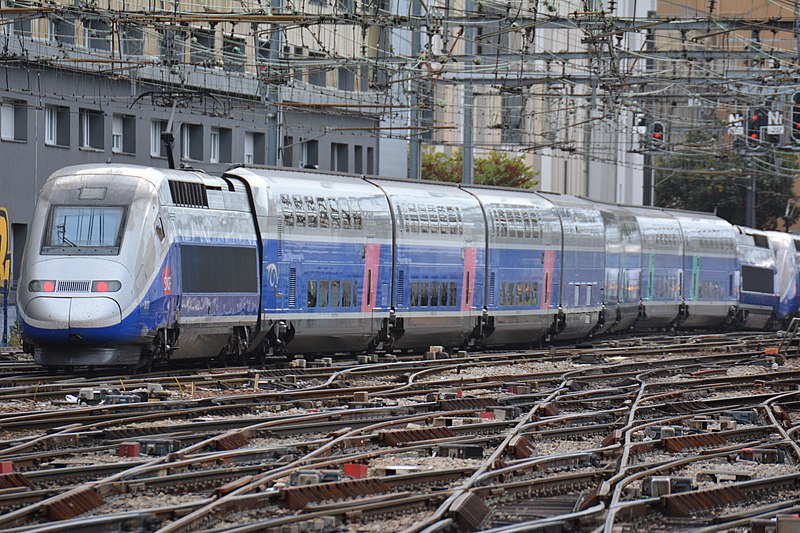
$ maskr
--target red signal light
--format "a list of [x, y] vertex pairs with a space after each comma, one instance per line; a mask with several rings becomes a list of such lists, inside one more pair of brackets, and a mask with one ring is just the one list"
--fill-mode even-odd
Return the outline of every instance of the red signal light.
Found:
[[758, 134], [756, 133], [752, 133], [750, 136], [751, 138], [756, 139], [758, 138]]
[[662, 138], [662, 134], [660, 133], [654, 133], [654, 135], [653, 135], [655, 139], [660, 139]]

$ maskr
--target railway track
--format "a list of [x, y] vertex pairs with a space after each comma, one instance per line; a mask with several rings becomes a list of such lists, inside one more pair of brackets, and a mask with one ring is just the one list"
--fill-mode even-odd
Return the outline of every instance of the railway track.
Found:
[[176, 531], [528, 531], [532, 530], [631, 531], [723, 530], [786, 519], [800, 507], [800, 419], [800, 360], [795, 352], [774, 353], [781, 340], [774, 335], [730, 335], [618, 339], [583, 348], [404, 357], [368, 364], [342, 359], [310, 365], [271, 365], [263, 368], [185, 369], [142, 375], [45, 375], [23, 361], [0, 360], [0, 529], [11, 531], [66, 531], [70, 529]]

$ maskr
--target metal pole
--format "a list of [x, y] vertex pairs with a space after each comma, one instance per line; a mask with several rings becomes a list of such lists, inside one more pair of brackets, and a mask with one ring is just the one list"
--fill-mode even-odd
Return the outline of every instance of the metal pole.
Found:
[[654, 195], [655, 186], [654, 181], [655, 175], [654, 177], [653, 156], [648, 150], [644, 155], [644, 172], [643, 201], [643, 205], [648, 206], [654, 206]]
[[[267, 93], [267, 120], [266, 161], [267, 165], [278, 166], [279, 139], [280, 131], [278, 101], [280, 97], [280, 90], [276, 83], [272, 82], [268, 84]], [[279, 25], [273, 25], [270, 32], [270, 49], [269, 54], [270, 68], [276, 68], [279, 59], [279, 55], [283, 49], [283, 33]], [[271, 0], [272, 13], [282, 13], [283, 4], [283, 0]]]
[[[467, 184], [473, 184], [473, 101], [474, 99], [473, 88], [467, 81], [464, 86], [463, 110], [464, 114], [463, 135], [462, 183]], [[465, 30], [464, 52], [468, 58], [474, 54], [474, 46], [475, 28], [472, 26], [467, 26]], [[467, 17], [471, 14], [474, 9], [474, 2], [471, 0], [467, 0], [465, 5]]]
[[[419, 93], [421, 85], [418, 81], [412, 80], [410, 83], [409, 100], [410, 108], [410, 126], [409, 175], [409, 179], [421, 179], [421, 133], [419, 128], [420, 124]], [[421, 33], [418, 29], [412, 32], [411, 45], [411, 55], [415, 58], [419, 57], [421, 49]], [[417, 17], [421, 16], [421, 0], [411, 0], [412, 6], [412, 16]]]
[[0, 343], [3, 347], [8, 345], [8, 284], [9, 284], [8, 280], [3, 280], [3, 315], [2, 338], [2, 342]]
[[[747, 177], [748, 186], [747, 184], [746, 205], [746, 226], [753, 228], [755, 228], [755, 214], [756, 192], [756, 177], [754, 173], [751, 172]], [[748, 167], [750, 166], [748, 161]]]

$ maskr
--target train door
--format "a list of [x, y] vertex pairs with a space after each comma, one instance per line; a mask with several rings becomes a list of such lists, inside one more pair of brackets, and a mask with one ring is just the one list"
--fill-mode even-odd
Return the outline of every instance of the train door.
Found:
[[362, 294], [361, 311], [369, 318], [372, 330], [376, 331], [380, 328], [380, 324], [376, 323], [375, 308], [377, 305], [380, 258], [380, 243], [377, 238], [377, 223], [371, 210], [364, 213], [364, 224], [366, 237], [363, 254], [364, 262], [364, 274], [362, 284]]

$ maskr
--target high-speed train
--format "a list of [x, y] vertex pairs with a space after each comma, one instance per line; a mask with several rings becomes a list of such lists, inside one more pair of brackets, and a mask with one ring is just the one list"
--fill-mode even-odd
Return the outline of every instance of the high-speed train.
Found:
[[349, 176], [306, 170], [233, 168], [218, 178], [201, 172], [106, 164], [67, 167], [53, 174], [42, 188], [29, 234], [18, 291], [18, 314], [26, 347], [43, 366], [109, 365], [140, 366], [163, 360], [206, 359], [241, 362], [271, 354], [310, 354], [346, 351], [419, 349], [433, 344], [456, 347], [536, 344], [551, 339], [580, 339], [616, 331], [673, 328], [765, 327], [793, 316], [798, 309], [798, 241], [788, 235], [737, 227], [712, 215], [662, 209], [611, 205], [563, 195], [522, 190]]

